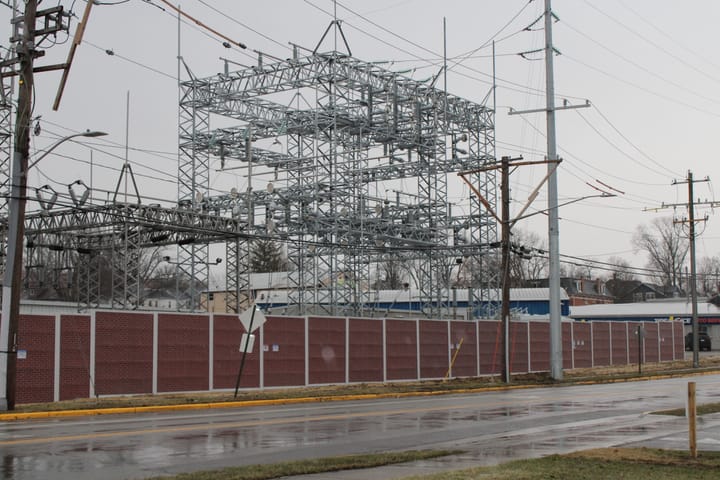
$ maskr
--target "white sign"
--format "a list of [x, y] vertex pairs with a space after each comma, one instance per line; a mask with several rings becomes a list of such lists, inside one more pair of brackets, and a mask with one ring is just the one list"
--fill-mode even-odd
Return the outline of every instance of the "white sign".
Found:
[[249, 335], [243, 332], [242, 336], [239, 351], [242, 352], [251, 353], [253, 349], [254, 345], [255, 336], [251, 334]]
[[253, 305], [239, 315], [239, 319], [241, 323], [244, 327], [246, 332], [250, 333], [261, 326], [266, 322], [266, 318], [259, 307]]
[[17, 359], [26, 359], [27, 357], [27, 350], [17, 350]]

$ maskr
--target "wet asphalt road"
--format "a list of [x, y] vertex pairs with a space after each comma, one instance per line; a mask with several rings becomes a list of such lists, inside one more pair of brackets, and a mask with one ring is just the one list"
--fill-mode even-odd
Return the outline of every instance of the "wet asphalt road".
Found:
[[[618, 384], [529, 389], [471, 394], [235, 409], [201, 410], [155, 414], [82, 417], [0, 423], [0, 478], [9, 480], [34, 479], [133, 479], [178, 472], [344, 454], [427, 448], [459, 448], [467, 452], [446, 461], [417, 463], [419, 472], [495, 463], [514, 458], [523, 458], [596, 447], [657, 442], [675, 442], [674, 448], [683, 448], [687, 426], [684, 418], [647, 415], [650, 410], [684, 407], [688, 379], [679, 378]], [[698, 386], [698, 403], [720, 401], [720, 375], [692, 377]], [[699, 425], [700, 449], [720, 449], [720, 417], [714, 417]], [[361, 478], [347, 475], [333, 478]]]

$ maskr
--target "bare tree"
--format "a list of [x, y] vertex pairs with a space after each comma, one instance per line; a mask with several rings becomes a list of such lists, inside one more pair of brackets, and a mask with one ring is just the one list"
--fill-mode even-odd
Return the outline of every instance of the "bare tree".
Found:
[[545, 254], [548, 251], [546, 243], [542, 241], [538, 233], [517, 229], [513, 233], [511, 242], [514, 248], [511, 248], [510, 265], [510, 274], [512, 285], [517, 287], [524, 286], [527, 281], [540, 279], [548, 277], [548, 260]]
[[689, 242], [682, 234], [680, 228], [675, 225], [671, 217], [654, 219], [650, 226], [642, 225], [638, 226], [633, 239], [633, 243], [637, 249], [646, 252], [649, 258], [648, 267], [659, 272], [657, 276], [665, 286], [674, 287], [681, 287], [682, 271], [689, 249]]
[[710, 296], [717, 293], [720, 286], [720, 258], [716, 256], [711, 257], [704, 257], [699, 260], [697, 267], [697, 273], [698, 279], [697, 288], [700, 293], [706, 296]]
[[403, 288], [407, 281], [407, 267], [404, 260], [395, 256], [387, 258], [378, 264], [377, 275], [377, 279], [374, 286], [379, 289], [386, 289], [395, 290]]
[[626, 281], [635, 280], [635, 275], [631, 269], [631, 265], [623, 258], [616, 256], [612, 256], [608, 258], [607, 263], [611, 265], [606, 280], [613, 280]]
[[[526, 286], [528, 281], [547, 278], [548, 270], [547, 247], [538, 234], [517, 229], [513, 233], [511, 241], [509, 268], [511, 287], [521, 287]], [[488, 252], [482, 258], [474, 257], [463, 258], [455, 283], [457, 286], [468, 287], [496, 287], [494, 280], [502, 277], [501, 272], [501, 257], [499, 249]]]

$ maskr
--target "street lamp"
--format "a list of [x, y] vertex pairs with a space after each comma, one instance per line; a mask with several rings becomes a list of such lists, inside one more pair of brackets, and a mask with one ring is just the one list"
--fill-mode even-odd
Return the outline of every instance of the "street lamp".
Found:
[[19, 321], [20, 299], [22, 280], [23, 247], [26, 195], [27, 171], [61, 144], [75, 137], [95, 137], [107, 135], [108, 133], [90, 130], [61, 138], [43, 152], [29, 165], [27, 151], [22, 145], [16, 145], [13, 157], [11, 193], [8, 203], [8, 233], [6, 261], [2, 284], [2, 314], [0, 318], [0, 411], [14, 409], [16, 385], [16, 359], [9, 356], [17, 354], [16, 339]]
[[105, 132], [99, 131], [93, 131], [87, 130], [87, 131], [66, 136], [62, 138], [57, 141], [47, 149], [37, 158], [33, 162], [28, 165], [27, 170], [28, 171], [43, 159], [57, 147], [61, 144], [73, 138], [80, 137], [91, 137], [89, 138], [104, 136], [109, 135]]

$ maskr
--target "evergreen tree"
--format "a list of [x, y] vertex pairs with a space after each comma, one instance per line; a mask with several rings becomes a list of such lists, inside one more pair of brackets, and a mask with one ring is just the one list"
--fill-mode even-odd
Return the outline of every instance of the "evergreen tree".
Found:
[[280, 246], [272, 240], [257, 240], [252, 243], [250, 254], [250, 268], [252, 272], [260, 273], [284, 271], [288, 265]]

